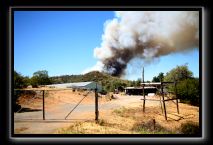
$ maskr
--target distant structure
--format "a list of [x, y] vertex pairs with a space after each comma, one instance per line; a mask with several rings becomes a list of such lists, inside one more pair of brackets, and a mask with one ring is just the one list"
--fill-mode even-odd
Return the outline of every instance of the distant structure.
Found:
[[47, 87], [52, 88], [68, 88], [79, 89], [94, 90], [95, 90], [97, 86], [97, 92], [101, 92], [102, 90], [102, 86], [95, 82], [91, 81], [92, 82], [84, 82], [68, 83], [58, 84], [46, 85]]
[[[130, 95], [143, 95], [143, 87], [126, 87], [125, 90], [125, 94]], [[144, 87], [144, 94], [147, 95], [150, 93], [152, 93], [156, 94], [157, 90], [157, 88], [152, 86], [148, 86]]]
[[[150, 86], [147, 84], [150, 84], [150, 83], [145, 83], [144, 82], [144, 68], [143, 66], [142, 71], [141, 86], [139, 87], [126, 87], [125, 89], [125, 93], [128, 95], [144, 95], [142, 94], [148, 95], [150, 92], [150, 94], [152, 93], [156, 94], [157, 90], [158, 90], [157, 87], [157, 86], [161, 84], [159, 83], [151, 83], [152, 84]], [[147, 86], [144, 85], [146, 84]], [[152, 85], [155, 84], [154, 86]]]

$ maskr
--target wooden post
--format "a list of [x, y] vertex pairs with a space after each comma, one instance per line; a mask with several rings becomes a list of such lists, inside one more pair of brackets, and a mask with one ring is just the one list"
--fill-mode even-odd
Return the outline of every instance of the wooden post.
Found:
[[144, 83], [143, 86], [143, 94], [144, 98], [143, 103], [143, 112], [145, 112], [145, 94], [144, 87]]
[[166, 109], [164, 96], [163, 87], [163, 83], [161, 81], [161, 90], [163, 101], [164, 113], [166, 121], [167, 120], [167, 116]]
[[154, 118], [153, 120], [153, 127], [154, 131], [156, 127], [156, 122]]
[[161, 97], [160, 95], [160, 103], [162, 112], [163, 114], [163, 110]]
[[178, 115], [179, 113], [179, 107], [178, 103], [177, 90], [176, 81], [175, 83], [175, 95], [176, 99], [177, 111]]
[[95, 96], [95, 120], [98, 121], [99, 114], [98, 107], [98, 100], [97, 87], [97, 83], [96, 83]]
[[43, 93], [43, 120], [45, 120], [45, 98], [44, 97], [45, 97], [44, 93], [46, 92], [44, 90], [42, 91]]

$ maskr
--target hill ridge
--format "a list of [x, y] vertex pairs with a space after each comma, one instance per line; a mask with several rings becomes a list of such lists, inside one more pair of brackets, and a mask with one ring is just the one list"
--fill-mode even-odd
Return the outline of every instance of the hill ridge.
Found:
[[131, 81], [122, 79], [114, 76], [112, 76], [106, 73], [97, 71], [93, 71], [85, 74], [75, 75], [68, 75], [54, 76], [50, 77], [50, 78], [54, 84], [66, 83], [83, 82], [93, 81], [97, 82], [103, 86], [104, 90], [108, 91], [112, 91], [116, 88], [121, 87], [119, 86], [125, 87], [130, 85]]

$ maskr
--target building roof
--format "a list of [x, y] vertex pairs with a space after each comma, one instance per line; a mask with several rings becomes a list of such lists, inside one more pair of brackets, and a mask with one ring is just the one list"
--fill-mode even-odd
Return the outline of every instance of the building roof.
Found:
[[75, 83], [68, 83], [58, 84], [46, 85], [49, 87], [53, 86], [58, 87], [63, 87], [61, 88], [68, 87], [84, 87], [88, 85], [89, 84], [94, 83], [92, 82], [77, 82]]
[[141, 83], [141, 85], [161, 85], [161, 82], [151, 82], [149, 83]]
[[124, 89], [134, 89], [136, 87], [127, 87]]
[[93, 82], [79, 82], [75, 83], [69, 83], [70, 86], [83, 87], [89, 85], [87, 84], [95, 83]]
[[[143, 87], [127, 87], [124, 89], [143, 89]], [[157, 87], [149, 86], [145, 86], [144, 89], [155, 89]]]
[[[96, 82], [90, 81], [92, 82], [83, 82], [69, 83], [58, 84], [46, 85], [47, 87], [62, 88], [76, 88], [91, 89], [95, 89], [96, 87]], [[103, 88], [98, 84], [97, 85], [97, 89], [100, 90]]]

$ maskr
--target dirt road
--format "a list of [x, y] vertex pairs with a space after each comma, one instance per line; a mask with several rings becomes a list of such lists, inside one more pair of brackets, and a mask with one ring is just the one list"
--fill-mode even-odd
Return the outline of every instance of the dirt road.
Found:
[[[94, 120], [95, 118], [95, 107], [94, 103], [85, 103], [85, 102], [81, 104], [68, 116], [67, 116], [77, 103], [69, 103], [57, 102], [59, 103], [55, 103], [52, 105], [46, 106], [45, 113], [45, 120], [42, 120], [43, 114], [42, 115], [42, 110], [37, 110], [32, 112], [14, 113], [14, 126], [15, 134], [51, 134], [55, 132], [56, 130], [60, 128], [69, 126], [77, 121]], [[108, 116], [110, 117], [110, 113], [115, 109], [123, 107], [129, 108], [130, 107], [140, 107], [142, 108], [143, 101], [141, 100], [142, 96], [133, 96], [114, 94], [115, 99], [113, 99], [110, 101], [103, 101], [103, 99], [99, 98], [99, 118], [100, 118]], [[160, 108], [160, 102], [158, 101], [146, 101], [146, 106], [156, 106]], [[67, 117], [65, 121], [65, 119], [66, 115]], [[94, 101], [95, 103], [95, 100], [93, 97]], [[89, 101], [93, 102], [92, 100]], [[81, 100], [81, 98], [78, 99]]]
[[[73, 123], [77, 121], [86, 120], [93, 120], [95, 117], [95, 105], [93, 104], [81, 104], [68, 116], [66, 120], [65, 119], [65, 118], [76, 105], [76, 103], [60, 103], [60, 102], [51, 107], [47, 107], [45, 111], [45, 120], [41, 120], [43, 119], [43, 114], [42, 110], [37, 110], [32, 112], [14, 113], [14, 125], [15, 135], [16, 133], [27, 134], [50, 134], [54, 132], [56, 130], [61, 127], [64, 127]], [[114, 109], [119, 108], [123, 106], [127, 107], [134, 106], [139, 106], [141, 103], [142, 105], [141, 96], [129, 96], [114, 94], [116, 95], [114, 95], [116, 99], [112, 99], [112, 100], [107, 102], [99, 101], [99, 117], [103, 116], [101, 115], [106, 115], [107, 113], [102, 114], [102, 112], [109, 112]]]

